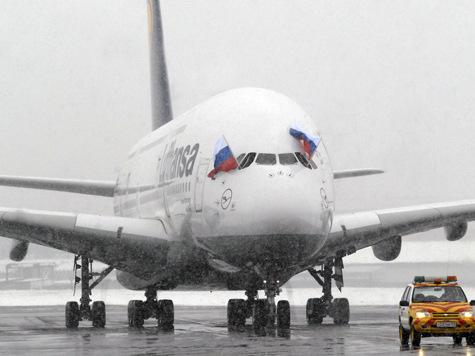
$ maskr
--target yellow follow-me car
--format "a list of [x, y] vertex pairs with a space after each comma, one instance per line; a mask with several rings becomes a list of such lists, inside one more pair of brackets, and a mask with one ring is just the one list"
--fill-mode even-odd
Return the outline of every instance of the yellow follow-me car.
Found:
[[407, 286], [399, 304], [399, 330], [401, 345], [408, 345], [409, 337], [413, 346], [420, 346], [421, 337], [438, 336], [449, 336], [453, 338], [455, 344], [460, 344], [465, 336], [468, 345], [475, 345], [475, 315], [473, 307], [475, 301], [468, 302], [464, 292], [457, 282], [456, 276], [449, 276], [445, 278], [416, 276], [413, 283]]

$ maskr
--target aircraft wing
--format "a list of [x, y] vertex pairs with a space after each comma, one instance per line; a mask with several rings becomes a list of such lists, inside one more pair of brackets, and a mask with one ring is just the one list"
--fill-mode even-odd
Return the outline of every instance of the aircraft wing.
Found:
[[0, 236], [50, 247], [83, 256], [100, 261], [123, 271], [131, 273], [138, 277], [146, 277], [147, 269], [144, 265], [145, 261], [153, 261], [154, 267], [165, 264], [168, 251], [172, 239], [169, 228], [160, 220], [130, 218], [82, 214], [0, 208]]
[[[467, 229], [467, 222], [475, 220], [475, 200], [466, 200], [446, 203], [416, 206], [339, 215], [334, 216], [331, 233], [324, 246], [319, 252], [316, 259], [317, 264], [323, 259], [332, 256], [344, 256], [373, 245], [373, 251], [378, 258], [387, 261], [396, 258], [400, 250], [400, 237], [437, 228], [444, 227], [447, 239], [453, 241], [463, 237]], [[378, 251], [383, 252], [378, 257]], [[395, 248], [395, 253], [391, 252]]]
[[94, 195], [109, 197], [114, 197], [114, 192], [115, 182], [109, 181], [76, 180], [33, 177], [4, 176], [0, 176], [0, 186], [6, 186], [27, 188], [49, 190], [68, 192], [83, 194]]

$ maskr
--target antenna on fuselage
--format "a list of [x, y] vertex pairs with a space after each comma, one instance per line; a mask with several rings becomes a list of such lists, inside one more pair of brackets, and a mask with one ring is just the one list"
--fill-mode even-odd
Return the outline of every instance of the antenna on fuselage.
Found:
[[148, 0], [147, 10], [148, 12], [149, 38], [151, 81], [152, 117], [152, 130], [155, 130], [173, 119], [167, 70], [165, 57], [163, 33], [160, 9], [159, 0]]

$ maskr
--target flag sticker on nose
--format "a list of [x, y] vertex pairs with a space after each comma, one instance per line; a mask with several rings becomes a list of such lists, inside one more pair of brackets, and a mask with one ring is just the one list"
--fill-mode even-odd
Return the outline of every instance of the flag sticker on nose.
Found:
[[215, 180], [217, 173], [222, 171], [227, 172], [238, 167], [238, 164], [234, 156], [231, 151], [229, 146], [224, 136], [222, 136], [215, 145], [214, 150], [214, 169], [206, 176]]
[[289, 133], [303, 144], [304, 151], [307, 155], [307, 159], [310, 160], [317, 148], [322, 138], [311, 134], [310, 134], [299, 127], [296, 121], [294, 121], [290, 129]]

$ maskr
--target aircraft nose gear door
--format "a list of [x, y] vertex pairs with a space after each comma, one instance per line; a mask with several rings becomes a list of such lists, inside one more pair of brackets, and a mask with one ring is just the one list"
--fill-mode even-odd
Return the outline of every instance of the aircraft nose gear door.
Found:
[[205, 180], [207, 176], [208, 168], [210, 160], [208, 159], [201, 159], [197, 172], [195, 184], [195, 193], [194, 197], [195, 203], [195, 212], [201, 212], [203, 208], [203, 193]]

